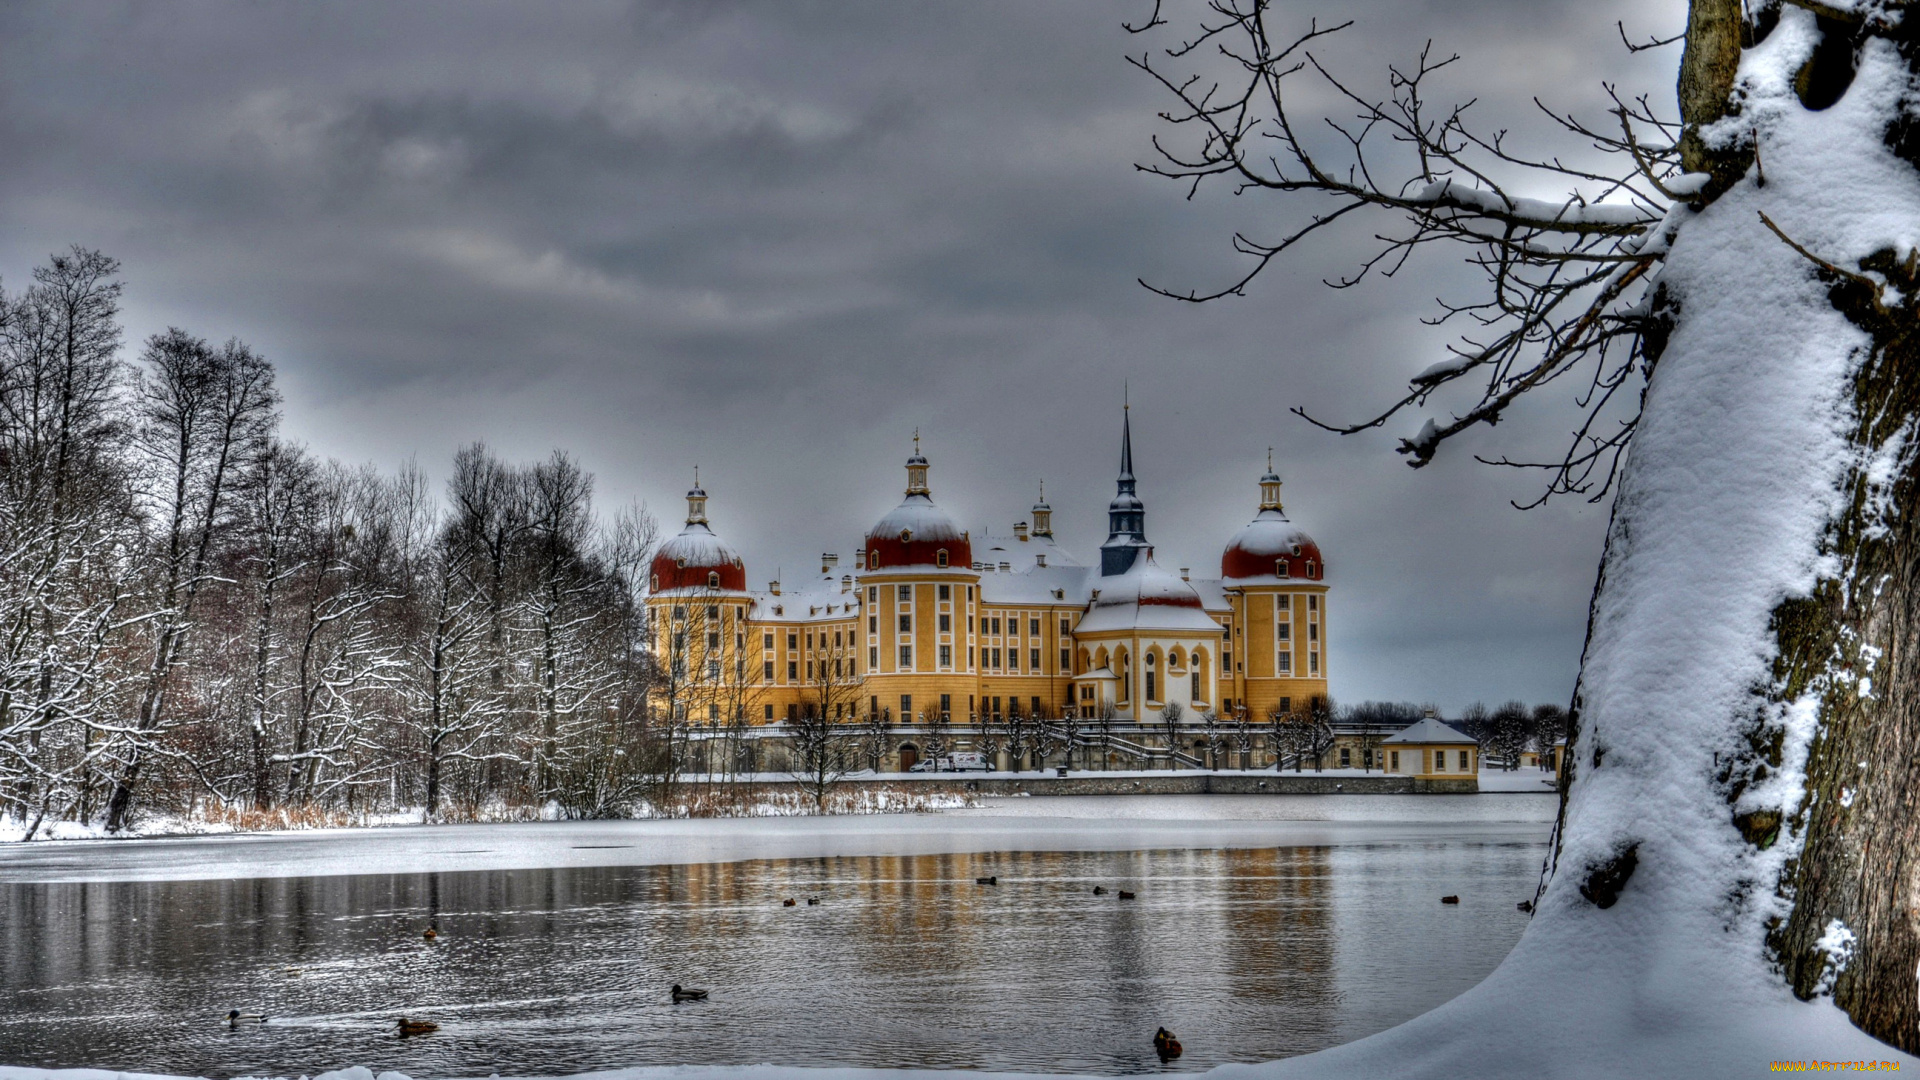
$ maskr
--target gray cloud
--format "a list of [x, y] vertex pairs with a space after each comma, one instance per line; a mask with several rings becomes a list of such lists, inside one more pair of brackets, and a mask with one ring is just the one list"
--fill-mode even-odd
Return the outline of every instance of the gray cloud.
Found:
[[[172, 325], [249, 339], [282, 367], [290, 433], [328, 454], [391, 465], [410, 455], [441, 473], [456, 445], [481, 438], [520, 458], [567, 446], [596, 471], [606, 499], [645, 498], [671, 522], [693, 463], [701, 464], [717, 526], [747, 553], [757, 580], [852, 546], [898, 495], [909, 433], [925, 432], [937, 497], [972, 526], [1003, 529], [1025, 510], [1042, 475], [1070, 546], [1091, 554], [1111, 487], [1121, 381], [1132, 382], [1143, 497], [1165, 563], [1212, 573], [1225, 540], [1250, 516], [1267, 445], [1279, 448], [1291, 512], [1328, 550], [1336, 585], [1334, 689], [1343, 698], [1564, 700], [1570, 690], [1605, 511], [1572, 503], [1522, 515], [1504, 506], [1534, 481], [1449, 458], [1416, 475], [1391, 454], [1392, 433], [1337, 440], [1286, 415], [1298, 403], [1343, 418], [1361, 414], [1435, 357], [1445, 337], [1417, 324], [1435, 294], [1469, 289], [1472, 279], [1444, 260], [1368, 289], [1333, 294], [1318, 281], [1354, 265], [1369, 230], [1329, 235], [1238, 300], [1198, 309], [1147, 295], [1134, 278], [1201, 287], [1228, 278], [1234, 228], [1273, 234], [1309, 209], [1263, 196], [1183, 193], [1132, 169], [1149, 155], [1159, 92], [1122, 58], [1149, 45], [1119, 29], [1125, 5], [1007, 4], [16, 4], [0, 9], [0, 265], [11, 280], [72, 241], [101, 247], [125, 261], [133, 336]], [[1623, 10], [1565, 0], [1359, 1], [1337, 5], [1357, 26], [1326, 46], [1326, 59], [1375, 88], [1428, 37], [1470, 57], [1451, 85], [1497, 125], [1566, 153], [1534, 119], [1532, 96], [1597, 115], [1601, 78], [1670, 98], [1672, 56], [1625, 57], [1611, 20], [1651, 33], [1678, 23], [1684, 6], [1647, 0]], [[1550, 448], [1570, 417], [1543, 402], [1476, 440], [1482, 449]]]

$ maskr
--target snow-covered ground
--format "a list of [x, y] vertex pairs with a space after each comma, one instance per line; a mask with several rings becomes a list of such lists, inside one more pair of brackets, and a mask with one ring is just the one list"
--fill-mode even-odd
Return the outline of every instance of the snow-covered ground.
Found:
[[926, 814], [436, 825], [124, 840], [91, 839], [0, 846], [0, 882], [163, 880], [695, 863], [853, 855], [907, 855], [1000, 851], [1070, 851], [1409, 843], [1466, 838], [1495, 842], [1537, 842], [1545, 837], [1555, 812], [1554, 800], [1463, 796], [1193, 796], [1091, 796], [984, 798], [979, 807]]

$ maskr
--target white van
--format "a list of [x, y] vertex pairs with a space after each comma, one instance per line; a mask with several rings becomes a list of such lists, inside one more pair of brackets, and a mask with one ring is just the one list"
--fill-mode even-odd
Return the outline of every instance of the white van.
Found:
[[923, 761], [911, 767], [910, 771], [918, 772], [991, 771], [992, 766], [987, 760], [984, 754], [977, 752], [957, 752], [936, 758]]

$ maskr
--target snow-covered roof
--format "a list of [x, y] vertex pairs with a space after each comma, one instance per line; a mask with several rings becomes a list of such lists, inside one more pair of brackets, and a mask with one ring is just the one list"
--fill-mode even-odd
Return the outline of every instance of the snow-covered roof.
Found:
[[869, 536], [899, 539], [903, 532], [910, 532], [908, 539], [918, 541], [957, 541], [963, 539], [963, 535], [948, 514], [933, 503], [929, 496], [912, 493], [899, 505], [882, 517], [872, 528]]
[[[1325, 581], [1325, 563], [1315, 542], [1285, 516], [1277, 506], [1264, 508], [1230, 542], [1222, 555], [1222, 572], [1227, 585], [1268, 584], [1281, 580], [1303, 579]], [[1289, 565], [1286, 577], [1278, 576], [1277, 569], [1281, 559]]]
[[1089, 583], [1098, 593], [1073, 631], [1077, 634], [1133, 629], [1220, 634], [1221, 626], [1205, 612], [1202, 599], [1187, 581], [1157, 565], [1149, 549], [1123, 574], [1093, 578]]
[[685, 565], [691, 567], [716, 567], [725, 565], [740, 566], [740, 557], [735, 551], [716, 536], [704, 522], [690, 523], [679, 533], [665, 541], [657, 551], [657, 557], [684, 561]]
[[1117, 681], [1120, 677], [1108, 667], [1103, 665], [1073, 677], [1076, 681], [1087, 679]]
[[770, 623], [784, 623], [795, 624], [840, 621], [856, 617], [861, 610], [862, 590], [856, 586], [843, 592], [842, 577], [828, 574], [800, 582], [790, 590], [784, 587], [778, 596], [769, 592], [754, 592], [749, 618]]
[[1056, 567], [1050, 564], [1044, 567], [1031, 567], [1022, 572], [981, 571], [979, 578], [980, 592], [983, 603], [1001, 605], [1052, 605], [1068, 604], [1084, 608], [1090, 594], [1091, 583], [1098, 580], [1092, 568], [1077, 566]]
[[1025, 541], [1016, 536], [1000, 536], [985, 534], [972, 539], [973, 558], [984, 566], [997, 566], [1003, 562], [1008, 563], [1011, 571], [1020, 572], [1037, 565], [1043, 556], [1047, 567], [1060, 566], [1076, 567], [1083, 565], [1077, 557], [1057, 544], [1051, 536], [1030, 535]]
[[1430, 716], [1424, 718], [1396, 734], [1381, 740], [1382, 744], [1442, 744], [1477, 745], [1477, 740]]

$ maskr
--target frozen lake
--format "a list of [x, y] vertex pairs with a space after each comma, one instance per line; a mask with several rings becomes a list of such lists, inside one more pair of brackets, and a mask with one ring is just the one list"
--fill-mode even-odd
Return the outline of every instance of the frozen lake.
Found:
[[[1303, 1053], [1379, 1031], [1447, 1000], [1491, 972], [1521, 933], [1555, 805], [1550, 795], [1003, 799], [973, 810], [904, 817], [413, 828], [330, 834], [30, 845], [0, 848], [0, 1065], [102, 1067], [223, 1076], [364, 1064], [425, 1076], [558, 1073], [665, 1063], [921, 1066], [1020, 1071], [1160, 1071], [1147, 1040], [1164, 1023], [1186, 1043], [1185, 1070]], [[400, 1014], [437, 1020], [438, 1033], [401, 1040], [392, 1030]], [[666, 993], [674, 981], [712, 989], [711, 1001], [672, 1006]], [[221, 1019], [229, 1008], [268, 1013], [269, 1023], [230, 1031]]]

